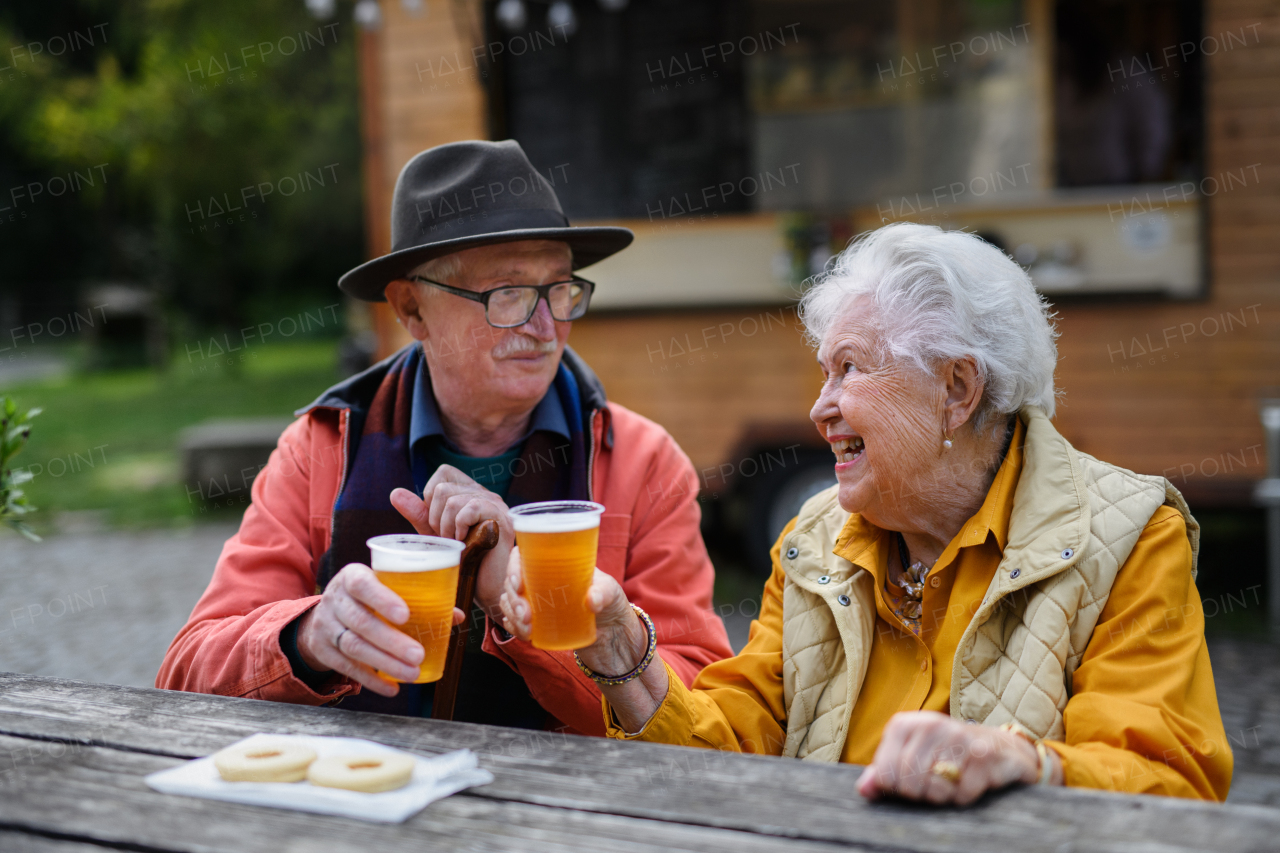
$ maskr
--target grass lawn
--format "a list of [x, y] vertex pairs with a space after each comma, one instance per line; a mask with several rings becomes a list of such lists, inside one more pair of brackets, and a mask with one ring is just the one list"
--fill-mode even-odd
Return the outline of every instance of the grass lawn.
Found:
[[167, 371], [143, 369], [70, 374], [64, 378], [34, 382], [3, 389], [24, 408], [41, 407], [45, 411], [33, 422], [30, 442], [14, 462], [37, 475], [26, 487], [32, 503], [40, 509], [30, 519], [37, 531], [48, 532], [61, 511], [101, 510], [110, 525], [133, 527], [185, 525], [200, 520], [236, 520], [244, 507], [200, 513], [181, 483], [177, 437], [182, 428], [213, 418], [287, 416], [339, 379], [336, 370], [336, 341], [308, 341], [281, 345], [262, 345], [241, 354], [244, 360], [229, 364], [227, 359], [184, 359], [180, 354]]

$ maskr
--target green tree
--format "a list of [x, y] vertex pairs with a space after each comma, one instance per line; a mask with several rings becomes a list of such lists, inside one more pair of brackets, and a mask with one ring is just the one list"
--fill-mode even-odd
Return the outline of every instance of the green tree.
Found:
[[[337, 276], [362, 258], [361, 192], [354, 26], [347, 7], [327, 22], [310, 17], [302, 0], [228, 0], [215, 4], [186, 0], [81, 0], [62, 4], [30, 4], [0, 13], [0, 43], [19, 46], [6, 60], [21, 77], [0, 85], [0, 162], [11, 152], [20, 163], [0, 166], [0, 180], [79, 184], [73, 193], [26, 202], [29, 217], [0, 229], [0, 266], [30, 277], [103, 278], [144, 282], [197, 327], [239, 328], [252, 318], [252, 301], [287, 294], [334, 297]], [[75, 40], [81, 47], [54, 55], [60, 38]]]

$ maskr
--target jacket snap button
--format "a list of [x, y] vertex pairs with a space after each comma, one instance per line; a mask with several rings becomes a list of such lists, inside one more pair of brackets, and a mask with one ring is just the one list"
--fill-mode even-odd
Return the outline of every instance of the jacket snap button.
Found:
[[1061, 558], [1064, 560], [1069, 560], [1075, 554], [1072, 548], [1066, 548], [1061, 553]]
[[824, 585], [830, 583], [830, 576], [826, 575], [818, 577], [817, 582]]
[[1020, 575], [1020, 569], [1015, 569], [1010, 572], [1009, 578], [1013, 579], [1017, 579]]
[[939, 577], [935, 576], [930, 581], [930, 585], [935, 588], [939, 587], [941, 582]]
[[847, 606], [851, 603], [851, 599], [846, 594], [841, 594], [836, 600], [843, 606]]
[[789, 559], [795, 559], [798, 555], [798, 548], [794, 547], [790, 547], [786, 552], [786, 557]]

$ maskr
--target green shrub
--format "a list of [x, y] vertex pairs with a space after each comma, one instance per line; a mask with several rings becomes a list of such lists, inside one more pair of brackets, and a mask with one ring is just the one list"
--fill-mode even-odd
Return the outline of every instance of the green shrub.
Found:
[[42, 411], [37, 408], [24, 412], [19, 410], [15, 401], [7, 397], [0, 397], [0, 520], [35, 542], [39, 538], [24, 521], [24, 517], [36, 509], [30, 505], [21, 485], [32, 479], [31, 472], [21, 469], [11, 470], [11, 461], [23, 448], [30, 435], [30, 421]]

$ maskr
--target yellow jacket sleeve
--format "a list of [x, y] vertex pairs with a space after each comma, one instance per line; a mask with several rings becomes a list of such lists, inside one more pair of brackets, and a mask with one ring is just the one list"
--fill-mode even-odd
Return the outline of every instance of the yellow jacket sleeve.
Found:
[[[696, 678], [691, 690], [668, 668], [668, 694], [640, 733], [628, 734], [618, 726], [606, 699], [603, 706], [608, 737], [762, 754], [781, 755], [787, 725], [782, 683], [782, 598], [783, 578], [779, 558], [779, 544], [772, 548], [773, 571], [764, 588], [759, 617], [751, 623], [748, 644], [735, 656], [707, 665]], [[778, 542], [789, 533], [794, 521], [784, 531]]]
[[1066, 784], [1073, 786], [1223, 801], [1230, 786], [1233, 760], [1220, 715], [1204, 633], [1204, 614], [1191, 571], [1191, 553], [1184, 522], [1178, 511], [1164, 506], [1151, 518], [1118, 576], [1072, 682], [1073, 694], [1064, 711], [1066, 742], [1046, 742], [1062, 757]]

